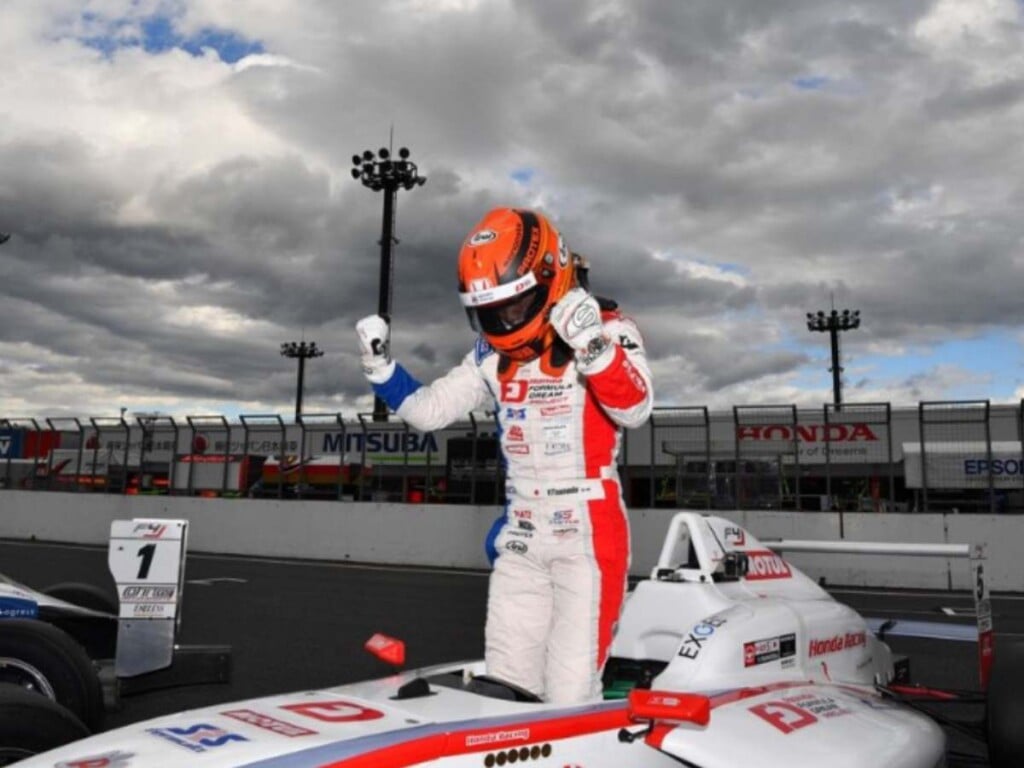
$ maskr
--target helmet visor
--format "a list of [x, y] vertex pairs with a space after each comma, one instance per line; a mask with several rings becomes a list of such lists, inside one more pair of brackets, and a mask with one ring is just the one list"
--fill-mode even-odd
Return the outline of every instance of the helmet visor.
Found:
[[490, 305], [480, 306], [475, 309], [480, 330], [489, 335], [502, 336], [518, 331], [535, 318], [545, 305], [548, 291], [547, 286], [538, 285], [533, 288], [511, 299]]

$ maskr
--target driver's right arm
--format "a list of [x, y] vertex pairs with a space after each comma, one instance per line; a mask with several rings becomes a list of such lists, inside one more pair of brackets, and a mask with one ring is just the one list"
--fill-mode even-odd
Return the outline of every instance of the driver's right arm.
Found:
[[419, 431], [429, 431], [442, 428], [475, 409], [484, 407], [493, 400], [479, 366], [484, 356], [472, 351], [454, 368], [444, 376], [425, 386], [410, 375], [403, 367], [392, 360], [390, 350], [390, 324], [380, 315], [370, 315], [356, 323], [356, 332], [360, 348], [362, 368], [375, 393], [401, 418]]
[[409, 374], [401, 365], [396, 363], [392, 375], [382, 383], [373, 383], [373, 391], [402, 419], [419, 431], [430, 431], [443, 428], [474, 410], [481, 409], [493, 404], [493, 398], [476, 360], [475, 353], [471, 350], [458, 366], [450, 370], [447, 374], [427, 385], [423, 385]]

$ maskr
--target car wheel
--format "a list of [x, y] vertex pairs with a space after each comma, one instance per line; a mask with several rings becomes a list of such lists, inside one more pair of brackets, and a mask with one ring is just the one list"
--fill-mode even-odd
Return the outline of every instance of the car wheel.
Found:
[[50, 586], [42, 590], [44, 594], [84, 608], [116, 615], [118, 611], [118, 602], [107, 590], [92, 584], [77, 582], [65, 582]]
[[72, 713], [52, 700], [10, 684], [0, 684], [0, 766], [11, 765], [30, 756], [56, 748], [90, 735], [89, 729]]
[[10, 683], [29, 691], [44, 695], [66, 708], [92, 730], [98, 730], [102, 724], [103, 712], [103, 695], [98, 673], [85, 651], [72, 637], [58, 628], [40, 621], [25, 619], [12, 619], [0, 622], [0, 683]]
[[1018, 768], [1024, 764], [1024, 730], [1021, 726], [1024, 721], [1024, 697], [1020, 686], [1024, 676], [1024, 644], [1002, 641], [995, 647], [994, 660], [987, 696], [987, 724], [990, 766], [994, 768]]

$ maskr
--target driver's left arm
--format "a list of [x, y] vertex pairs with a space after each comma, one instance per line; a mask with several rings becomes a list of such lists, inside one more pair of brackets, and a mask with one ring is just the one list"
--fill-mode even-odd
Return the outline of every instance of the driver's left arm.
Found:
[[653, 406], [653, 389], [651, 373], [646, 358], [642, 336], [633, 320], [616, 309], [602, 311], [601, 317], [605, 333], [610, 342], [608, 348], [589, 365], [578, 365], [578, 369], [584, 376], [588, 389], [611, 420], [620, 426], [630, 428], [639, 426], [647, 420]]

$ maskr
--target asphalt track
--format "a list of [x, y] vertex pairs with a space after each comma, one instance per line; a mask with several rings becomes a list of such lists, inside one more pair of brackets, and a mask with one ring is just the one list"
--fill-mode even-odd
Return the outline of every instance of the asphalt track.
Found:
[[[482, 657], [487, 573], [190, 554], [187, 559], [181, 644], [230, 644], [233, 649], [233, 674], [231, 683], [152, 692], [127, 698], [123, 708], [107, 717], [109, 728], [175, 711], [283, 692], [327, 687], [386, 674], [389, 670], [362, 650], [364, 641], [378, 631], [406, 640], [408, 667]], [[105, 548], [0, 541], [0, 572], [38, 590], [59, 582], [76, 581], [113, 586], [107, 572]], [[857, 608], [863, 615], [971, 622], [970, 617], [949, 615], [974, 610], [968, 593], [832, 588], [836, 598]], [[895, 652], [910, 655], [913, 678], [934, 687], [963, 690], [978, 688], [974, 644], [895, 639], [889, 641]], [[997, 654], [1000, 641], [1024, 641], [1024, 595], [995, 595], [993, 601]], [[984, 749], [951, 732], [952, 766], [985, 766]], [[956, 714], [965, 717], [980, 717], [979, 707], [958, 707]]]

